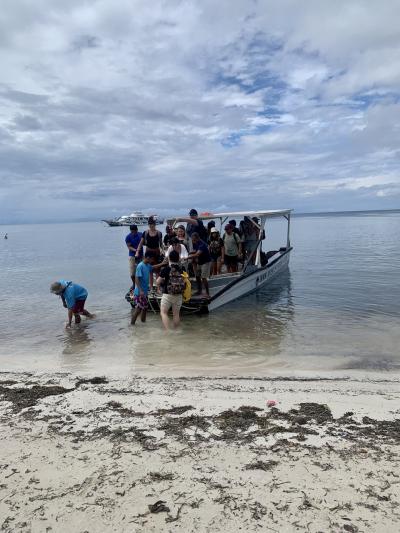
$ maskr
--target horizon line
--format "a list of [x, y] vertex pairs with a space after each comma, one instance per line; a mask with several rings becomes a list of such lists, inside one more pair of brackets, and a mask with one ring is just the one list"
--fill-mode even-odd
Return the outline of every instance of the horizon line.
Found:
[[[295, 211], [290, 215], [295, 217], [304, 216], [317, 216], [341, 214], [345, 215], [349, 214], [393, 212], [400, 212], [400, 207], [398, 208], [376, 209], [341, 210], [337, 211], [296, 212]], [[21, 225], [48, 224], [78, 223], [93, 222], [103, 222], [103, 219], [93, 218], [86, 218], [82, 219], [76, 218], [78, 219], [64, 219], [60, 220], [54, 219], [31, 221], [11, 222], [0, 222], [0, 226]], [[167, 214], [164, 218], [168, 218]]]

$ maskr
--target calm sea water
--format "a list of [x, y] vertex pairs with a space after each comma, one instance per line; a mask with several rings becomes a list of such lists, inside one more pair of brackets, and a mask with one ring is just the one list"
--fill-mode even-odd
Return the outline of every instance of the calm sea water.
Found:
[[[292, 252], [289, 270], [260, 292], [246, 297], [207, 316], [185, 318], [180, 331], [169, 335], [163, 334], [159, 316], [150, 314], [146, 325], [129, 326], [130, 308], [123, 298], [129, 285], [128, 256], [124, 241], [127, 228], [109, 228], [100, 223], [76, 223], [45, 225], [0, 226], [2, 233], [8, 233], [9, 239], [0, 241], [0, 369], [8, 370], [71, 371], [81, 373], [128, 375], [140, 372], [188, 374], [197, 373], [236, 374], [241, 375], [322, 371], [381, 371], [392, 373], [400, 371], [400, 212], [342, 216], [294, 217], [292, 223]], [[68, 331], [64, 329], [66, 313], [59, 299], [49, 293], [49, 283], [60, 278], [71, 279], [85, 286], [90, 291], [86, 307], [98, 317]], [[285, 224], [274, 220], [268, 228], [267, 250], [284, 243]]]

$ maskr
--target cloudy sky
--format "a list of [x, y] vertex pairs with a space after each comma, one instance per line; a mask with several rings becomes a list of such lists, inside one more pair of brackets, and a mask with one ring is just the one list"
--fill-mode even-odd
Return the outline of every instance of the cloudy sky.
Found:
[[258, 0], [139, 1], [135, 0], [1, 0], [0, 23], [0, 221], [99, 218], [142, 210], [169, 213], [195, 206], [202, 210], [226, 210], [294, 207], [298, 211], [400, 208], [400, 2], [396, 0], [375, 1], [359, 0]]

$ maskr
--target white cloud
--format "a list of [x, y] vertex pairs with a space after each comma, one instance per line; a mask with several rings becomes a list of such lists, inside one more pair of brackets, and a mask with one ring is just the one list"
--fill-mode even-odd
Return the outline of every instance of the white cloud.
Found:
[[351, 208], [399, 206], [399, 127], [400, 37], [398, 31], [400, 4], [393, 0], [376, 7], [361, 1], [327, 3], [314, 0], [301, 4], [294, 0], [252, 3], [244, 0], [213, 2], [162, 2], [94, 0], [90, 2], [40, 0], [36, 2], [3, 0], [0, 16], [0, 154], [0, 219], [11, 219], [18, 208], [26, 211], [28, 217], [104, 215], [119, 205], [121, 211], [150, 207], [167, 211], [189, 205], [215, 210], [220, 204], [230, 208], [293, 206], [299, 209], [322, 210], [339, 199]]

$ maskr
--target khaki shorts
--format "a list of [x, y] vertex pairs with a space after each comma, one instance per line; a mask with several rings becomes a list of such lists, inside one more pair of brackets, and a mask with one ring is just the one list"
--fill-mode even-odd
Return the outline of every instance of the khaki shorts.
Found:
[[161, 303], [160, 305], [162, 310], [167, 312], [172, 308], [173, 312], [175, 310], [179, 311], [182, 305], [182, 295], [180, 294], [163, 294], [161, 299]]
[[209, 262], [202, 265], [197, 265], [197, 269], [196, 274], [197, 277], [200, 277], [205, 279], [210, 277], [211, 263], [212, 262]]
[[129, 261], [130, 275], [131, 277], [135, 276], [137, 264], [136, 263], [136, 258], [133, 256], [129, 256]]

